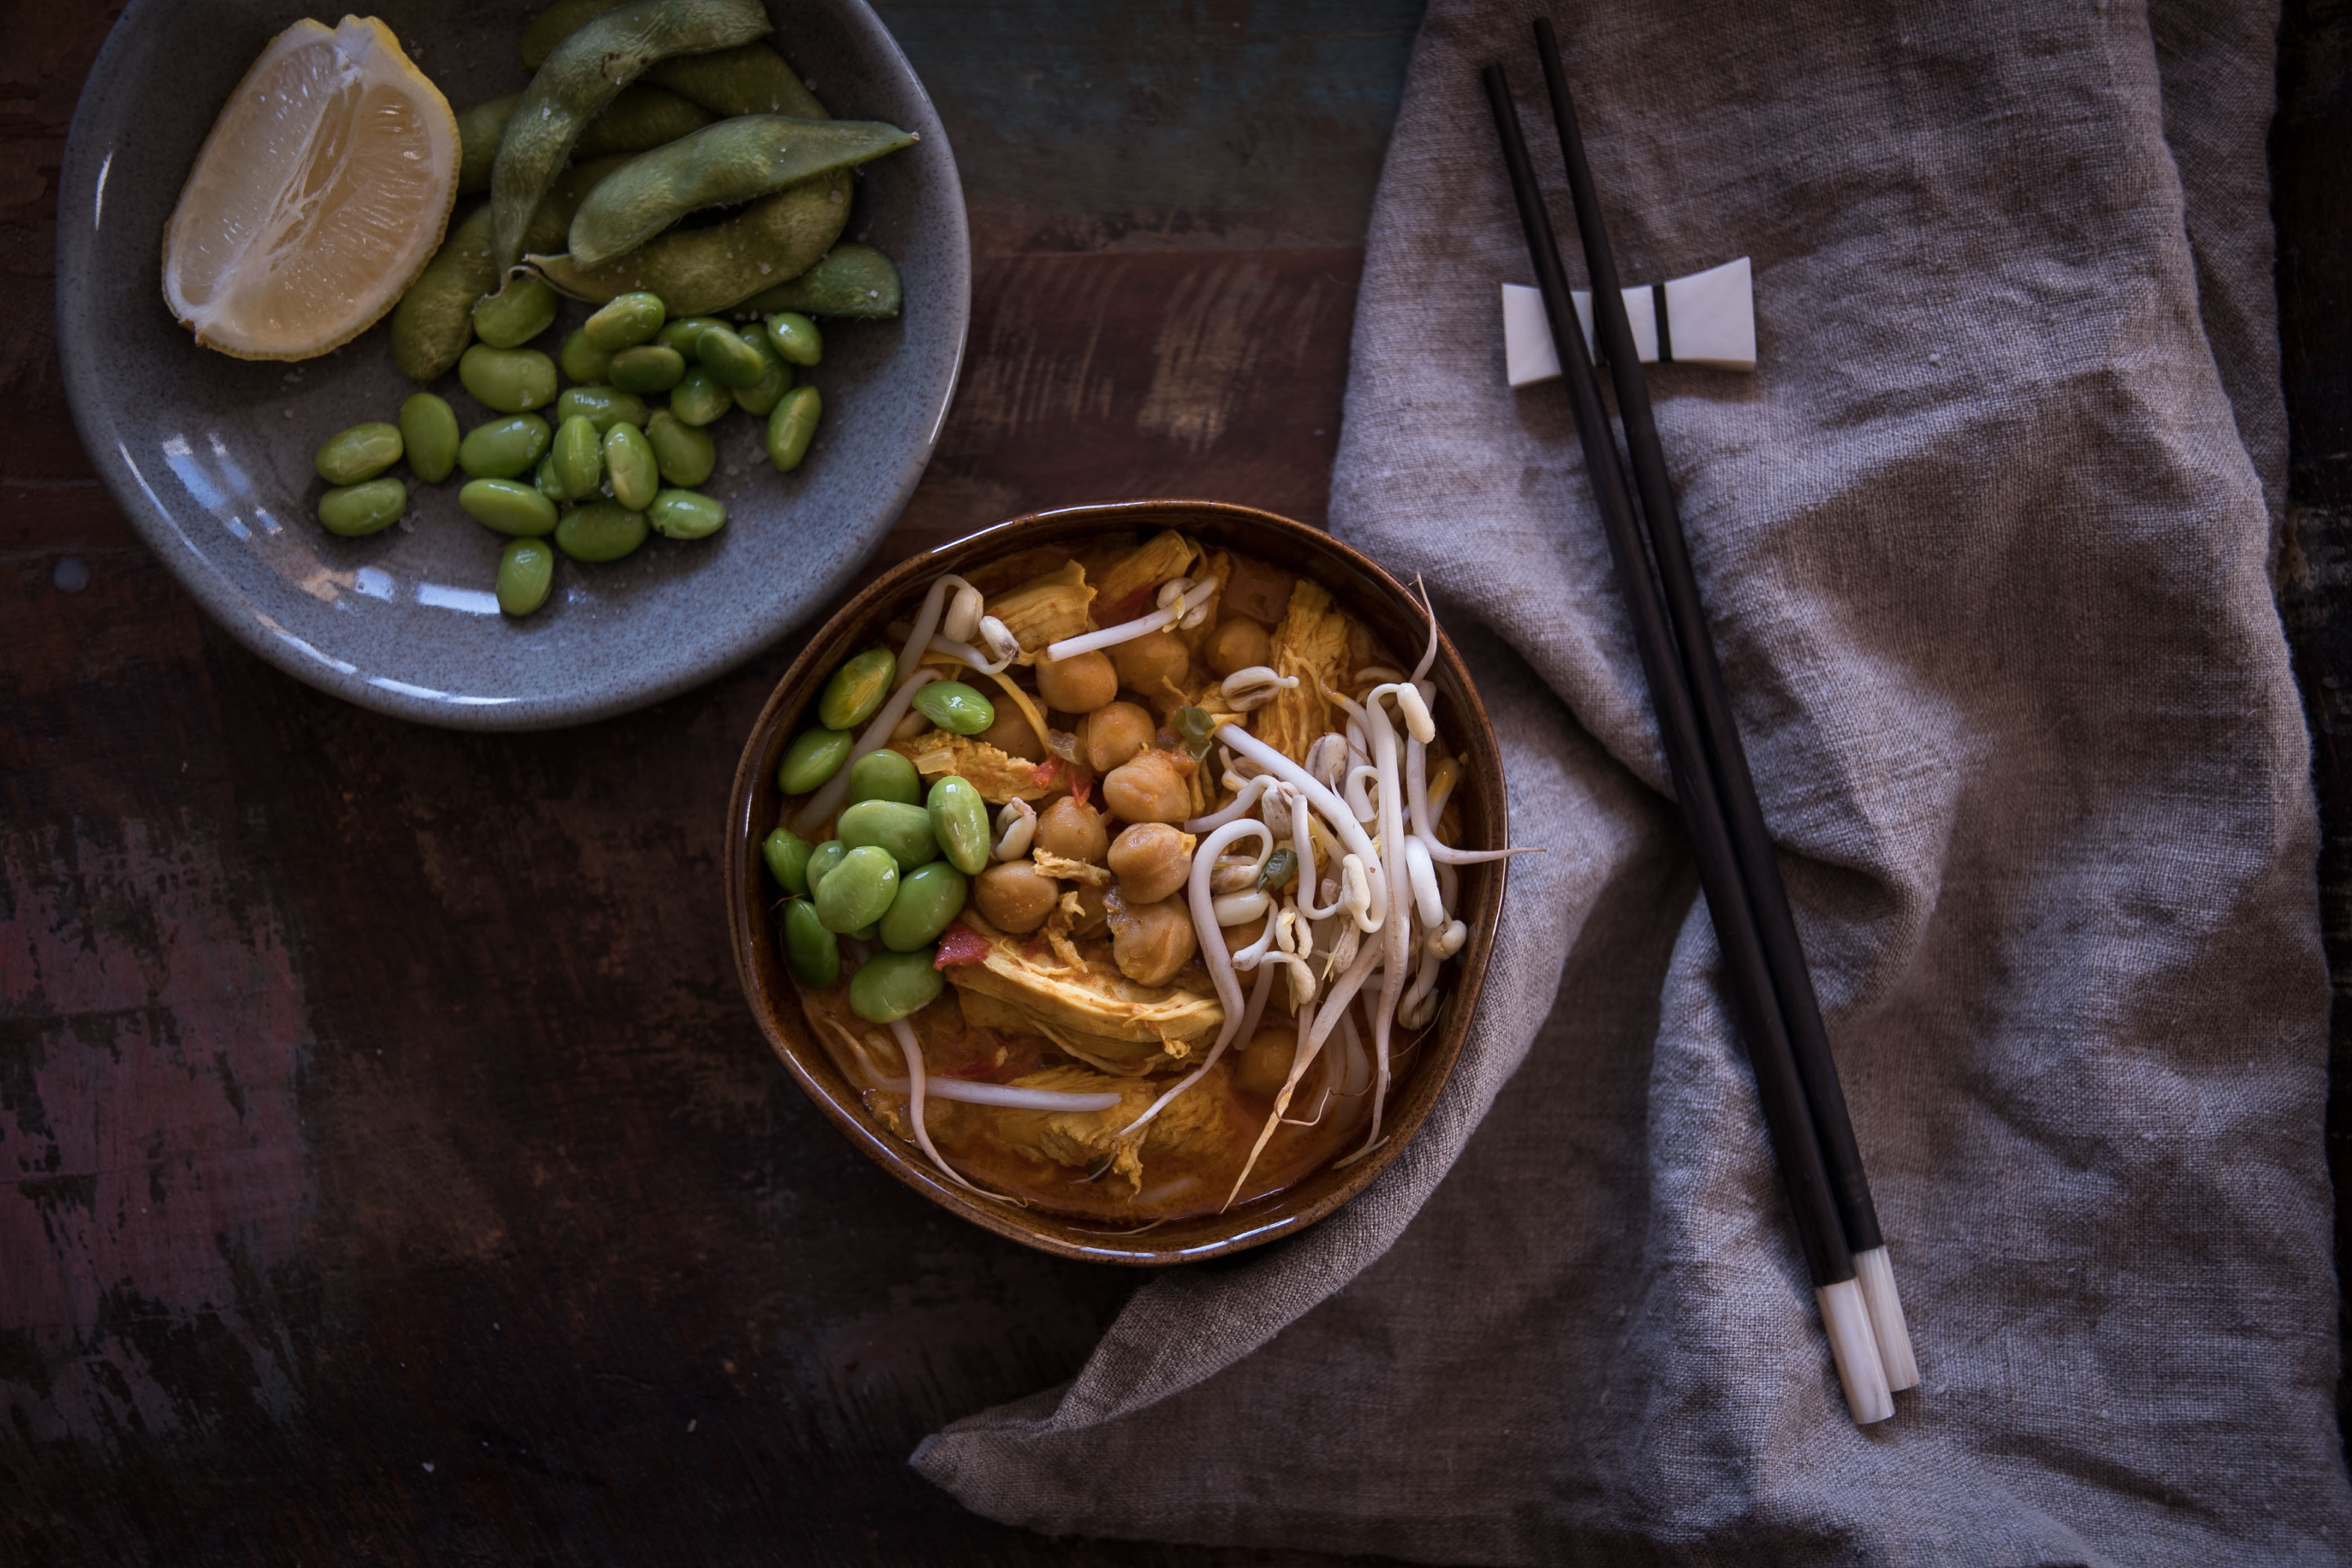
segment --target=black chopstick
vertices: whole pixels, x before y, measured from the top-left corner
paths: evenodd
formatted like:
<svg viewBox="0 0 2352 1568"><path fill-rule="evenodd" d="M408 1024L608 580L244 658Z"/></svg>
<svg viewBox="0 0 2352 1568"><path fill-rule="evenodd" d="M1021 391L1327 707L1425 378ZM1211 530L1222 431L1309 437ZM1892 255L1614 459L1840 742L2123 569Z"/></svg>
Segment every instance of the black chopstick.
<svg viewBox="0 0 2352 1568"><path fill-rule="evenodd" d="M1884 1372L1860 1296L1853 1260L1709 768L1696 717L1626 487L1611 430L1503 68L1487 66L1484 81L1586 458L1586 467L1627 606L1675 786L1697 862L1701 884L1730 975L1765 1119L1850 1407L1857 1422L1874 1422L1893 1414Z"/></svg>
<svg viewBox="0 0 2352 1568"><path fill-rule="evenodd" d="M1639 500L1716 785L1803 1087L1848 1245L1854 1258L1891 1390L1914 1387L1918 1377L1882 1232L1814 991L1706 623L1608 237L1551 22L1539 16L1534 29L1591 281L1596 336L1610 367Z"/></svg>

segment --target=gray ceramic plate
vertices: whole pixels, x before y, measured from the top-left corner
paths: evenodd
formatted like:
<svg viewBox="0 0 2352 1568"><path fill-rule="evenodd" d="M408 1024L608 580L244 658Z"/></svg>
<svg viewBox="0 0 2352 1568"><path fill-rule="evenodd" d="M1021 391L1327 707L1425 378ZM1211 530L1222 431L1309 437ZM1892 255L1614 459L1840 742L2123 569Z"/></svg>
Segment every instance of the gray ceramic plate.
<svg viewBox="0 0 2352 1568"><path fill-rule="evenodd" d="M698 543L655 539L627 561L598 567L562 562L551 602L525 622L500 616L489 594L501 542L457 509L456 482L415 486L405 525L367 540L338 540L317 526L311 455L324 437L360 420L391 418L413 386L392 367L382 323L334 354L295 364L243 362L197 348L162 301L160 237L198 148L224 100L271 37L308 13L333 24L341 7L308 12L295 0L132 0L92 69L73 121L58 203L58 324L67 389L88 452L131 520L205 607L249 647L301 679L367 707L428 722L477 729L551 728L617 713L688 689L761 650L840 591L892 525L927 463L956 382L969 314L969 240L957 172L939 118L907 60L863 0L790 0L772 5L778 44L836 115L887 121L920 133L920 143L866 171L847 232L890 253L905 277L906 312L898 321L835 323L813 381L824 397L824 426L801 470L780 476L763 459L758 423L737 412L716 425L720 468L707 488L731 513L721 535ZM516 42L537 4L394 0L376 10L457 108L522 87ZM467 426L488 416L451 377L437 384Z"/></svg>

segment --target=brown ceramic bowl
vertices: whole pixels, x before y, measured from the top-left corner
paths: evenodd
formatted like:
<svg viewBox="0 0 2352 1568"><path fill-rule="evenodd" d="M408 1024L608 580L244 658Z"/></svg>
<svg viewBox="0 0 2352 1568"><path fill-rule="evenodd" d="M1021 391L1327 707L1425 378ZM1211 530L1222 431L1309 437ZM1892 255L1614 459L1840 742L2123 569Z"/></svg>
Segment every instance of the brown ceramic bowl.
<svg viewBox="0 0 2352 1568"><path fill-rule="evenodd" d="M1047 1252L1092 1261L1154 1266L1196 1260L1252 1247L1314 1224L1365 1188L1417 1131L1457 1060L1479 995L1503 900L1507 861L1462 868L1460 913L1472 931L1429 1037L1389 1103L1387 1141L1370 1156L1341 1169L1323 1168L1287 1188L1222 1214L1171 1222L1137 1233L1093 1221L980 1201L945 1182L915 1150L881 1131L811 1028L781 957L759 846L777 824L781 798L772 782L782 751L833 668L892 619L908 616L932 578L944 572L964 573L1018 550L1116 531L1179 529L1204 542L1245 552L1318 581L1400 658L1426 645L1426 622L1402 585L1367 557L1312 528L1269 513L1223 503L1159 500L1068 508L1014 519L899 564L861 593L811 638L761 710L735 773L722 865L730 924L740 977L754 1016L785 1067L850 1141L899 1181L970 1222ZM1468 764L1455 796L1462 804L1466 845L1493 847L1508 841L1500 753L1484 708L1452 643L1444 641L1434 668L1441 731Z"/></svg>

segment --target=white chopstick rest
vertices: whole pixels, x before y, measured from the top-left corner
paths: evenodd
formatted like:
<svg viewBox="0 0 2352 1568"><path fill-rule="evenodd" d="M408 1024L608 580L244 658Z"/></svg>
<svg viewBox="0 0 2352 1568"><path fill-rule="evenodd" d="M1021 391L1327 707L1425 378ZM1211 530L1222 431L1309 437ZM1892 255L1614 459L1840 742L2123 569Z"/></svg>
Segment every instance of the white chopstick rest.
<svg viewBox="0 0 2352 1568"><path fill-rule="evenodd" d="M1713 268L1664 284L1665 345L1661 353L1659 310L1651 285L1622 290L1638 357L1644 363L1665 362L1753 372L1757 361L1750 258L1743 257ZM1504 283L1501 287L1507 378L1514 388L1556 378L1561 374L1538 289ZM1582 332L1598 363L1589 292L1580 289L1572 293Z"/></svg>
<svg viewBox="0 0 2352 1568"><path fill-rule="evenodd" d="M1886 1248L1885 1245L1854 1254L1856 1274L1890 1390L1897 1392L1916 1386L1920 1376Z"/></svg>
<svg viewBox="0 0 2352 1568"><path fill-rule="evenodd" d="M1860 1284L1856 1279L1849 1279L1816 1288L1815 1295L1853 1419L1858 1425L1866 1426L1890 1418L1894 1413L1892 1398Z"/></svg>

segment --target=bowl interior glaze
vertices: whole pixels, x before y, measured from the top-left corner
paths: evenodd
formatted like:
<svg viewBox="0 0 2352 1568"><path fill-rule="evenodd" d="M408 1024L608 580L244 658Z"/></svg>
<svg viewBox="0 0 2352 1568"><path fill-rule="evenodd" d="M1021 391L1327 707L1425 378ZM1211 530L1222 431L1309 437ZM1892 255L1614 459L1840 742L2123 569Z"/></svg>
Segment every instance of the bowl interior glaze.
<svg viewBox="0 0 2352 1568"><path fill-rule="evenodd" d="M901 563L860 594L811 640L764 706L736 770L721 873L739 973L750 1007L770 1044L807 1093L856 1145L911 1188L973 1223L1045 1251L1085 1260L1146 1266L1199 1260L1260 1245L1315 1223L1370 1184L1421 1125L1460 1054L1491 955L1508 862L1463 868L1460 912L1472 932L1421 1058L1389 1102L1387 1141L1370 1156L1340 1170L1326 1167L1288 1188L1223 1214L1171 1222L1140 1232L976 1199L940 1178L911 1146L901 1146L869 1120L857 1095L813 1032L782 963L758 846L776 825L781 801L772 779L782 752L832 668L915 604L930 580L943 572L965 572L1020 550L1126 531L1179 529L1209 543L1240 550L1317 580L1397 655L1425 646L1427 623L1400 584L1368 558L1310 527L1263 511L1222 503L1156 500L1071 508L1024 516ZM1507 811L1498 749L1486 712L1451 642L1442 641L1435 668L1440 730L1466 760L1460 799L1467 845L1494 847L1507 841Z"/></svg>

